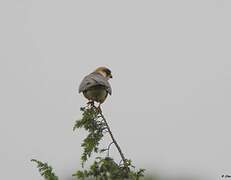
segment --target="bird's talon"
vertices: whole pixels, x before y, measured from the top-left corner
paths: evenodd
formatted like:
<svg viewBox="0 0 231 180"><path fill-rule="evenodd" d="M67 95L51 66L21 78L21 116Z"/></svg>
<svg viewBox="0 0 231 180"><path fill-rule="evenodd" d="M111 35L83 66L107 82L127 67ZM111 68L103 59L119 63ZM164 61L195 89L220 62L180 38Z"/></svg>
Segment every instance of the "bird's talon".
<svg viewBox="0 0 231 180"><path fill-rule="evenodd" d="M89 101L88 103L87 101L87 106L93 107L94 105L94 101Z"/></svg>
<svg viewBox="0 0 231 180"><path fill-rule="evenodd" d="M97 110L99 113L103 113L102 112L100 104L97 108Z"/></svg>

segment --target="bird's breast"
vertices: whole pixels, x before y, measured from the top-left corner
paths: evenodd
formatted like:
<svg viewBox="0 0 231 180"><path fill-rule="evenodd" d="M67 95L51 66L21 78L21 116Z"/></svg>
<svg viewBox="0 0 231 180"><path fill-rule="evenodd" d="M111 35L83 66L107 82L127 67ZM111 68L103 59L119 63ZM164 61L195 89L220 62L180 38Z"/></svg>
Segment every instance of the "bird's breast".
<svg viewBox="0 0 231 180"><path fill-rule="evenodd" d="M102 103L104 102L106 98L108 93L104 87L100 86L94 86L96 87L92 87L87 90L83 92L84 96L89 100L90 100Z"/></svg>

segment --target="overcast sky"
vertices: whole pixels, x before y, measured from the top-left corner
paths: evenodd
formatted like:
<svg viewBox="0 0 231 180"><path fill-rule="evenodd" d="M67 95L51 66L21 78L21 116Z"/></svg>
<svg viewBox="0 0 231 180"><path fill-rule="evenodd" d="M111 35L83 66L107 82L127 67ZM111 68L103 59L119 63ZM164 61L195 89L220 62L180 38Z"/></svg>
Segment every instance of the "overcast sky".
<svg viewBox="0 0 231 180"><path fill-rule="evenodd" d="M83 77L94 70L97 66L106 65L112 70L113 78L110 82L114 92L103 105L103 109L113 132L127 158L131 158L136 166L147 169L147 173L155 173L161 176L177 177L182 176L187 176L203 177L203 180L219 180L222 174L231 174L231 110L231 27L230 23L231 13L231 0L194 0L122 1L30 0L0 0L0 75L1 84L0 103L1 107L0 122L0 164L1 170L0 179L9 180L17 179L28 180L37 180L41 179L34 164L30 163L30 158L36 158L50 163L55 169L60 178L64 180L80 167L81 141L85 135L83 131L77 132L72 132L73 122L81 116L79 108L85 105L86 101L81 95L77 93L78 86ZM111 153L118 158L116 150Z"/></svg>

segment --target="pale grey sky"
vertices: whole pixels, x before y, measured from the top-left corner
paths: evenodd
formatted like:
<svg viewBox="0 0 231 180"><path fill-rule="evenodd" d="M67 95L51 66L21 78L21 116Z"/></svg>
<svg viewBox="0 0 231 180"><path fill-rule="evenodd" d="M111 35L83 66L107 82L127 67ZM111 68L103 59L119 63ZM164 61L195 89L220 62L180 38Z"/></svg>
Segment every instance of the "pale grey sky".
<svg viewBox="0 0 231 180"><path fill-rule="evenodd" d="M221 174L231 174L231 144L230 140L231 132L231 50L231 27L230 23L231 13L231 0L195 0L187 1L183 0L153 1L121 1L27 0L0 0L0 66L1 92L0 97L1 113L0 140L1 144L0 153L0 179L9 180L15 179L32 180L37 180L41 179L34 165L29 161L33 157L51 163L61 179L65 179L80 167L79 157L81 152L80 143L85 133L72 132L74 121L80 117L79 107L83 106L86 101L82 96L77 93L78 86L83 77L100 65L107 65L112 71L114 77L111 81L113 95L108 98L103 107L106 116L112 129L126 156L132 159L137 167L147 168L147 172L153 172L163 176L175 177L182 176L201 176L205 180L219 180ZM117 155L116 151L111 154Z"/></svg>

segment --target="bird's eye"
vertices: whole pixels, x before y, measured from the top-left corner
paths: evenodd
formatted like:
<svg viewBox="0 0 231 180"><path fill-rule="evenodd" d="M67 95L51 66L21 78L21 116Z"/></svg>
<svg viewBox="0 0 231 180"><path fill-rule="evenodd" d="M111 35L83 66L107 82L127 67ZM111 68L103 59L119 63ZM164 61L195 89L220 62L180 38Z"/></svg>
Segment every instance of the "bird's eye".
<svg viewBox="0 0 231 180"><path fill-rule="evenodd" d="M111 75L111 71L108 69L103 70L105 71L107 75Z"/></svg>

